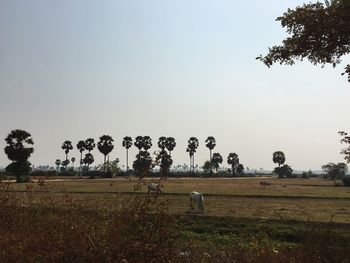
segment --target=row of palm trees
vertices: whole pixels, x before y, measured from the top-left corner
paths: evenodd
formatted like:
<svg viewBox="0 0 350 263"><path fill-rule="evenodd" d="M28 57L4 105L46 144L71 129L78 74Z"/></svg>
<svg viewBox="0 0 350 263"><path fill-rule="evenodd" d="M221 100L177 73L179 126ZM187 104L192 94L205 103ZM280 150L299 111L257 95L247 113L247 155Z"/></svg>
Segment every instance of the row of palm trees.
<svg viewBox="0 0 350 263"><path fill-rule="evenodd" d="M134 145L139 150L139 154L143 151L148 151L152 146L152 139L148 136L137 136L134 141L130 136L125 136L122 141L122 145L126 150L126 164L127 172L129 169L129 149ZM76 146L80 153L80 164L79 171L80 173L82 163L89 167L94 162L94 158L91 152L96 146L96 144L93 138L87 138L89 139L79 141ZM98 150L104 155L104 171L109 154L114 149L113 143L114 141L112 137L108 135L104 135L99 138L97 145ZM216 141L213 136L209 136L205 141L205 145L209 150L209 161L216 170L223 160L221 155L218 153L211 154L216 145ZM190 172L194 172L195 166L195 154L199 146L199 140L195 137L190 137L188 141L188 145L186 150L189 154L190 160ZM176 145L176 140L172 137L160 136L157 144L161 151L167 150L170 156ZM61 164L60 160L56 160L56 165L62 164L63 166L67 167L70 162L68 158L68 154L73 148L72 142L66 139L61 146L65 153L65 160ZM232 166L232 172L234 176L237 169L241 171L243 166L239 168L239 159L237 153L230 153L227 160L228 164ZM83 158L83 154L86 150L87 152Z"/></svg>

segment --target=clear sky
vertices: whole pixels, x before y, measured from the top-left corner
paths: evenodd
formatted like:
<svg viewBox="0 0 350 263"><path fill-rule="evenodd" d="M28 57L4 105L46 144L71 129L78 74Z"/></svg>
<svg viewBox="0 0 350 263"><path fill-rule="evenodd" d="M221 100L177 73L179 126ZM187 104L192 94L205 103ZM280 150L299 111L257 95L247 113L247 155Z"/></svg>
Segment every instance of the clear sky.
<svg viewBox="0 0 350 263"><path fill-rule="evenodd" d="M272 152L280 149L285 152L288 164L297 169L319 169L324 163L343 161L338 151L342 148L337 131L342 130L350 131L348 115L350 111L350 85L341 74L343 67L315 67L305 61L292 67L277 65L269 69L254 57L266 53L269 46L280 43L286 34L275 18L290 8L305 1L253 0L249 1L215 0L109 0L62 0L58 1L42 0L0 0L0 148L5 146L4 138L13 129L20 128L30 132L35 142L35 152L30 160L34 164L53 164L56 158L64 159L64 154L60 147L64 140L71 139L76 146L77 140L109 134L115 139L116 146L110 158L119 157L124 164L125 149L120 146L123 136L150 135L153 139L154 151L158 136L174 136L178 144L173 154L175 164L189 163L189 156L185 151L188 138L192 136L199 137L200 143L196 160L201 166L209 154L203 142L207 136L214 136L218 142L214 152L220 152L226 159L229 152L236 152L244 165L253 168L273 169ZM3 150L0 154L0 165L5 165L9 162ZM95 161L100 164L103 160L103 156L95 149ZM75 149L70 156L79 157ZM131 157L136 154L135 147L131 152Z"/></svg>

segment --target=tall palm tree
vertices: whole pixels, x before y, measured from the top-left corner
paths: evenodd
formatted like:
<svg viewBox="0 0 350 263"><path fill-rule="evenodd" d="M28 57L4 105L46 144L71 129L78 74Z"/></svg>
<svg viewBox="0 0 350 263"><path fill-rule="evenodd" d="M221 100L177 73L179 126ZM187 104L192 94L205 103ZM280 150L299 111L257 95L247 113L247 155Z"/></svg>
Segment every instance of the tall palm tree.
<svg viewBox="0 0 350 263"><path fill-rule="evenodd" d="M215 148L216 144L215 138L212 136L210 136L206 139L205 144L206 142L206 147L209 149L210 153L210 159L209 159L211 162L212 158L212 150Z"/></svg>
<svg viewBox="0 0 350 263"><path fill-rule="evenodd" d="M280 167L280 165L284 164L284 163L286 159L284 153L281 151L277 151L273 153L273 162L278 164L278 167Z"/></svg>
<svg viewBox="0 0 350 263"><path fill-rule="evenodd" d="M71 141L67 140L65 141L64 142L61 147L65 152L66 157L65 161L66 167L69 163L68 156L69 151L73 149L73 146ZM66 169L67 171L67 166Z"/></svg>
<svg viewBox="0 0 350 263"><path fill-rule="evenodd" d="M158 141L158 147L162 150L164 150L166 147L166 142L167 138L165 136L161 136Z"/></svg>
<svg viewBox="0 0 350 263"><path fill-rule="evenodd" d="M236 174L237 167L239 164L239 158L237 154L235 153L231 153L228 155L227 162L230 166L231 164L232 170L232 176L235 176Z"/></svg>
<svg viewBox="0 0 350 263"><path fill-rule="evenodd" d="M128 162L128 151L129 149L132 145L132 138L128 136L127 136L123 138L122 146L126 148L126 161L127 173L129 169Z"/></svg>
<svg viewBox="0 0 350 263"><path fill-rule="evenodd" d="M194 168L192 164L193 160L193 157L194 153L192 149L188 147L187 146L186 152L190 153L189 154L190 159L190 163L189 168L191 174L192 171L192 167Z"/></svg>
<svg viewBox="0 0 350 263"><path fill-rule="evenodd" d="M139 153L143 147L143 136L137 136L135 139L134 145L137 149L138 147Z"/></svg>
<svg viewBox="0 0 350 263"><path fill-rule="evenodd" d="M81 171L81 166L83 162L82 159L83 161L83 156L82 158L83 153L86 149L86 145L85 141L81 140L77 143L77 146L76 146L80 153L80 159L79 172L80 175Z"/></svg>
<svg viewBox="0 0 350 263"><path fill-rule="evenodd" d="M195 154L197 149L199 145L198 139L195 137L190 137L190 139L188 141L188 146L187 151L189 152L190 156L191 159L192 157L192 163L193 173L194 171L194 164L195 166L194 158L194 154Z"/></svg>
<svg viewBox="0 0 350 263"><path fill-rule="evenodd" d="M114 141L111 136L107 135L104 135L100 137L100 140L97 145L98 149L104 156L104 170L105 172L106 156L114 149L113 142Z"/></svg>
<svg viewBox="0 0 350 263"><path fill-rule="evenodd" d="M96 145L93 138L87 138L89 139L85 140L85 148L89 153L94 149Z"/></svg>
<svg viewBox="0 0 350 263"><path fill-rule="evenodd" d="M171 156L171 153L174 149L176 145L175 139L173 137L170 137L166 138L165 146L168 151L169 151L169 155Z"/></svg>

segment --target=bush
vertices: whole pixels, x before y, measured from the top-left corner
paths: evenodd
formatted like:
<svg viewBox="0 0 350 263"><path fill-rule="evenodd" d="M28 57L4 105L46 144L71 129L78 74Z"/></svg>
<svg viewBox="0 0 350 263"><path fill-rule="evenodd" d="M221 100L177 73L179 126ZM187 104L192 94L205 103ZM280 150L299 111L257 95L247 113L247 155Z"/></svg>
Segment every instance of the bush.
<svg viewBox="0 0 350 263"><path fill-rule="evenodd" d="M350 187L350 177L348 176L346 177L345 177L342 179L343 183L344 186L349 187Z"/></svg>
<svg viewBox="0 0 350 263"><path fill-rule="evenodd" d="M88 176L93 179L94 178L112 178L113 176L112 172L107 171L107 172L102 171L98 170L94 171L91 171L84 173L84 176Z"/></svg>

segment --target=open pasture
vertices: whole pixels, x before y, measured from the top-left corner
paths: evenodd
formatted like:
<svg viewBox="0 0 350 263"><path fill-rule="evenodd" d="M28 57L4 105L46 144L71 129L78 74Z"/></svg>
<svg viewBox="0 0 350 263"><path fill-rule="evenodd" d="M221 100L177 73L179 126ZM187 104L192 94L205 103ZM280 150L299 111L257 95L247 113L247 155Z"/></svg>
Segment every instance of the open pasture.
<svg viewBox="0 0 350 263"><path fill-rule="evenodd" d="M211 216L230 216L240 218L247 218L287 220L294 220L324 222L332 221L342 223L350 223L350 189L345 187L335 187L332 181L320 179L289 179L267 178L242 178L226 179L193 178L189 179L170 179L162 180L164 194L160 198L166 198L169 204L169 211L178 214L189 214L189 192L195 190L203 193L205 198L205 214ZM80 203L93 208L108 209L124 202L134 195L134 187L137 183L137 179L118 179L75 179L58 181L46 180L44 184L46 193L56 200L62 200L58 203L66 205L67 196L74 203ZM28 199L28 191L33 198L39 200L43 190L37 182L29 184L11 184L11 190L20 191L23 198ZM140 184L141 188L138 194L146 194L146 183L159 180L149 178ZM271 187L263 187L259 185L263 179L273 183ZM283 188L283 184L288 185Z"/></svg>

